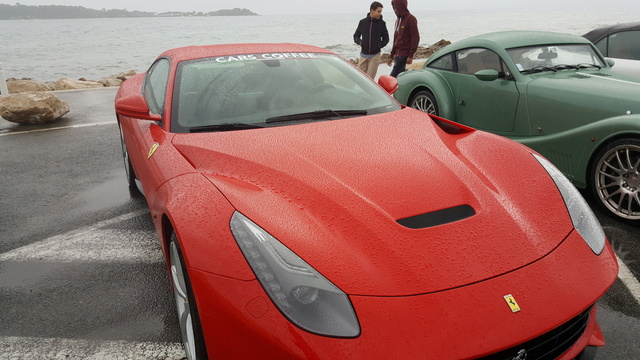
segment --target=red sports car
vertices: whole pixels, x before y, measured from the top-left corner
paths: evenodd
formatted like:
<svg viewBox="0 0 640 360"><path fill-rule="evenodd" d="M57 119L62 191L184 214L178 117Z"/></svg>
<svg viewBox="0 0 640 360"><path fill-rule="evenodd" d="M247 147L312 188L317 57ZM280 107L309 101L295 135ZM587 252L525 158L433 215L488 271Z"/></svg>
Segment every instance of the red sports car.
<svg viewBox="0 0 640 360"><path fill-rule="evenodd" d="M129 184L143 191L169 267L187 358L256 359L590 359L604 340L596 321L596 303L617 277L617 261L596 218L574 187L555 167L532 150L511 140L457 125L398 104L390 95L398 85L394 78L382 76L378 85L348 62L323 48L292 44L243 44L177 48L161 54L146 73L133 77L120 87L115 102Z"/></svg>

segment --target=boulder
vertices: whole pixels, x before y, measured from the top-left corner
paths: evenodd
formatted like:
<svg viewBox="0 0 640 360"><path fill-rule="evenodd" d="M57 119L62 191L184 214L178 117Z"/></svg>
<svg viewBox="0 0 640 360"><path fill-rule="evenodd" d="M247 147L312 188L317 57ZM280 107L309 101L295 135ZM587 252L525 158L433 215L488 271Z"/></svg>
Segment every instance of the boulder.
<svg viewBox="0 0 640 360"><path fill-rule="evenodd" d="M126 72L122 72L113 76L124 81L136 75L137 74L134 70L130 70Z"/></svg>
<svg viewBox="0 0 640 360"><path fill-rule="evenodd" d="M406 70L417 70L422 69L426 61L427 60L422 59L420 60L414 60L412 64L410 64L406 65Z"/></svg>
<svg viewBox="0 0 640 360"><path fill-rule="evenodd" d="M121 85L123 81L123 80L120 79L114 76L110 76L110 77L103 78L97 81L97 82L101 84L105 87L116 87Z"/></svg>
<svg viewBox="0 0 640 360"><path fill-rule="evenodd" d="M42 124L56 120L68 113L70 111L69 104L48 92L24 92L0 97L0 116L8 121L20 124Z"/></svg>
<svg viewBox="0 0 640 360"><path fill-rule="evenodd" d="M33 80L8 80L7 83L7 87L9 94L21 93L25 92L44 91L49 91L53 89L49 85Z"/></svg>
<svg viewBox="0 0 640 360"><path fill-rule="evenodd" d="M77 80L73 80L68 78L62 78L55 82L55 90L63 90L80 89L97 88L104 87L104 85L98 82L92 81Z"/></svg>
<svg viewBox="0 0 640 360"><path fill-rule="evenodd" d="M120 86L122 82L137 74L134 70L131 70L127 72L122 72L118 74L103 78L97 81L100 83L104 85L105 87Z"/></svg>
<svg viewBox="0 0 640 360"><path fill-rule="evenodd" d="M428 47L419 47L417 51L414 56L414 59L425 59L429 58L432 54L451 43L450 41L442 39Z"/></svg>

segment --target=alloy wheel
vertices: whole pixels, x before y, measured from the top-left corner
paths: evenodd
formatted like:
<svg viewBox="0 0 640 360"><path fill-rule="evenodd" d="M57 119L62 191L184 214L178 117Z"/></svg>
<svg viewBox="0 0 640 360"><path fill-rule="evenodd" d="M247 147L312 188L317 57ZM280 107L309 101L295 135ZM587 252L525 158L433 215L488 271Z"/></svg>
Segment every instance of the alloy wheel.
<svg viewBox="0 0 640 360"><path fill-rule="evenodd" d="M188 360L196 359L196 355L195 338L188 293L184 271L178 247L175 241L171 241L170 248L170 266L173 283L173 290L175 298L179 322L185 349Z"/></svg>
<svg viewBox="0 0 640 360"><path fill-rule="evenodd" d="M425 92L420 92L413 98L411 103L411 107L416 109L433 115L437 115L437 108L434 100L431 95Z"/></svg>
<svg viewBox="0 0 640 360"><path fill-rule="evenodd" d="M594 177L594 190L600 202L610 211L617 216L629 220L640 220L640 143L636 142L617 142L606 151L600 158L596 166Z"/></svg>

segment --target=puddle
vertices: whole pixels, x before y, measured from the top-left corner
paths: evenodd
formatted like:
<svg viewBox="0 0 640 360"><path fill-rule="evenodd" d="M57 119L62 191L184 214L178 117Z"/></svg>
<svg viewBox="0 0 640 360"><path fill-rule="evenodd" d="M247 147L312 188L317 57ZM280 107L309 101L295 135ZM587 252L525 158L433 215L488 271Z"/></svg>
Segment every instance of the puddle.
<svg viewBox="0 0 640 360"><path fill-rule="evenodd" d="M76 200L81 203L81 211L95 211L109 209L132 201L131 194L125 178L124 171L122 173L111 177L106 181L78 194Z"/></svg>

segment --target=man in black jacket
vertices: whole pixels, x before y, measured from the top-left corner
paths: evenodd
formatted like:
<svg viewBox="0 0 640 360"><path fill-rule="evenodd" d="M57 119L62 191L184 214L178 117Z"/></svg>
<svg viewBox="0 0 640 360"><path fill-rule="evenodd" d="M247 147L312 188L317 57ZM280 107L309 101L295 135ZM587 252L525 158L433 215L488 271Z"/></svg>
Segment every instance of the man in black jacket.
<svg viewBox="0 0 640 360"><path fill-rule="evenodd" d="M371 4L369 13L366 18L361 20L353 36L355 43L361 46L361 52L358 67L368 74L374 80L381 61L381 49L389 43L389 35L386 27L386 23L382 20L382 12L383 6L380 2L376 1Z"/></svg>

